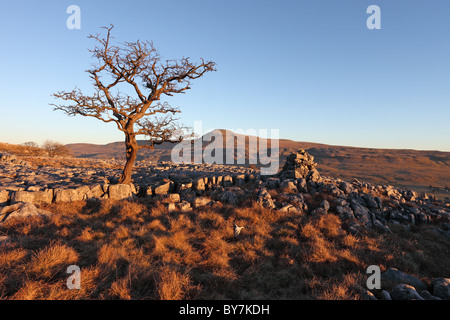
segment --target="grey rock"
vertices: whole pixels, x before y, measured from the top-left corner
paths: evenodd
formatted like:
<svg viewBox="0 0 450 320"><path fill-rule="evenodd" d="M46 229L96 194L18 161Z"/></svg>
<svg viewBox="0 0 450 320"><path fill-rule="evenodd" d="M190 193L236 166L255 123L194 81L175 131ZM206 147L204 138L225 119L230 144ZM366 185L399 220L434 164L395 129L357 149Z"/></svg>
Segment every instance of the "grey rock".
<svg viewBox="0 0 450 320"><path fill-rule="evenodd" d="M364 194L363 193L362 198L365 202L368 208L378 208L378 203L375 201L374 197L368 194Z"/></svg>
<svg viewBox="0 0 450 320"><path fill-rule="evenodd" d="M280 189L282 189L282 191L294 193L297 193L298 191L298 190L293 181L287 180L285 180L280 183Z"/></svg>
<svg viewBox="0 0 450 320"><path fill-rule="evenodd" d="M286 212L297 213L301 213L302 211L293 205L288 203L289 204L285 204L279 209L277 209L281 212Z"/></svg>
<svg viewBox="0 0 450 320"><path fill-rule="evenodd" d="M341 198L337 198L333 200L333 203L338 206L346 206L347 204L346 200Z"/></svg>
<svg viewBox="0 0 450 320"><path fill-rule="evenodd" d="M165 206L168 212L170 213L176 211L177 211L177 207L175 203L166 203Z"/></svg>
<svg viewBox="0 0 450 320"><path fill-rule="evenodd" d="M350 219L355 218L353 211L350 207L351 206L337 206L336 208L336 212L337 212L340 218L345 219Z"/></svg>
<svg viewBox="0 0 450 320"><path fill-rule="evenodd" d="M401 212L397 210L394 210L390 212L389 219L397 221L401 223L405 223L409 221L408 217L407 216L402 214Z"/></svg>
<svg viewBox="0 0 450 320"><path fill-rule="evenodd" d="M425 300L442 300L441 298L434 296L428 291L427 290L423 290L420 294L424 299Z"/></svg>
<svg viewBox="0 0 450 320"><path fill-rule="evenodd" d="M176 206L179 211L184 212L188 212L192 211L192 207L190 203L188 201L184 200L176 204Z"/></svg>
<svg viewBox="0 0 450 320"><path fill-rule="evenodd" d="M117 184L115 185L110 185L108 190L109 198L112 199L117 200L132 199L133 197L132 189L130 185L124 184Z"/></svg>
<svg viewBox="0 0 450 320"><path fill-rule="evenodd" d="M302 149L298 151L287 156L284 164L282 170L277 175L282 179L295 179L304 178L307 180L312 180L315 182L321 179L320 175L316 169L314 168L318 165L314 161L314 157L306 152L306 151Z"/></svg>
<svg viewBox="0 0 450 320"><path fill-rule="evenodd" d="M280 179L271 177L272 178L268 178L266 182L269 189L275 189L280 187Z"/></svg>
<svg viewBox="0 0 450 320"><path fill-rule="evenodd" d="M34 192L22 191L15 191L17 192L13 192L11 198L11 204L17 203L20 202L34 203L35 195L35 193Z"/></svg>
<svg viewBox="0 0 450 320"><path fill-rule="evenodd" d="M392 232L391 231L390 228L382 223L378 220L375 220L373 224L374 229L375 229L381 233L387 234Z"/></svg>
<svg viewBox="0 0 450 320"><path fill-rule="evenodd" d="M51 215L51 212L37 208L34 204L30 203L19 202L10 206L4 207L0 210L0 221L2 222L6 220L6 219L19 218L34 216L38 216L42 217Z"/></svg>
<svg viewBox="0 0 450 320"><path fill-rule="evenodd" d="M273 209L275 208L275 205L267 189L262 189L258 191L256 202L259 205L264 208Z"/></svg>
<svg viewBox="0 0 450 320"><path fill-rule="evenodd" d="M421 296L419 294L415 289L414 287L407 284L399 284L393 288L390 293L391 296L393 300L423 300L425 299Z"/></svg>
<svg viewBox="0 0 450 320"><path fill-rule="evenodd" d="M0 190L0 206L2 206L7 205L7 204L9 200L9 191L5 190Z"/></svg>
<svg viewBox="0 0 450 320"><path fill-rule="evenodd" d="M197 178L197 179L193 181L193 187L198 191L204 191L206 188L207 182L207 178Z"/></svg>
<svg viewBox="0 0 450 320"><path fill-rule="evenodd" d="M450 300L450 278L437 278L433 280L432 279L431 285L433 289L432 288L433 295L438 297L444 300Z"/></svg>
<svg viewBox="0 0 450 320"><path fill-rule="evenodd" d="M428 217L425 213L421 212L418 212L416 215L416 219L417 223L422 224L428 223L429 221Z"/></svg>
<svg viewBox="0 0 450 320"><path fill-rule="evenodd" d="M226 191L222 194L221 198L222 202L232 205L236 205L237 203L237 197L235 193L231 191Z"/></svg>
<svg viewBox="0 0 450 320"><path fill-rule="evenodd" d="M360 222L367 226L371 225L371 216L369 210L365 207L359 204L355 203L353 203L351 207L352 207L354 215Z"/></svg>
<svg viewBox="0 0 450 320"><path fill-rule="evenodd" d="M212 203L212 200L206 197L196 197L194 201L193 202L194 207L197 208L208 205Z"/></svg>
<svg viewBox="0 0 450 320"><path fill-rule="evenodd" d="M378 300L373 293L368 290L364 289L362 291L362 296L363 300Z"/></svg>
<svg viewBox="0 0 450 320"><path fill-rule="evenodd" d="M307 174L306 179L308 181L316 182L316 183L320 181L321 179L321 177L318 171L314 168Z"/></svg>
<svg viewBox="0 0 450 320"><path fill-rule="evenodd" d="M74 201L80 201L90 199L94 198L93 197L93 195L89 186L85 185L86 186L82 186L75 189L75 194Z"/></svg>
<svg viewBox="0 0 450 320"><path fill-rule="evenodd" d="M378 208L381 209L383 208L383 203L380 197L376 196L375 198L374 196L374 199L376 203Z"/></svg>
<svg viewBox="0 0 450 320"><path fill-rule="evenodd" d="M54 192L53 189L46 189L46 190L34 192L34 203L39 204L37 203L42 203L51 204L53 201Z"/></svg>
<svg viewBox="0 0 450 320"><path fill-rule="evenodd" d="M328 201L326 200L324 200L320 205L320 207L324 209L327 213L330 208L330 205Z"/></svg>
<svg viewBox="0 0 450 320"><path fill-rule="evenodd" d="M171 181L163 181L163 182L154 188L154 194L157 195L161 195L166 194L172 191L173 187L173 182Z"/></svg>
<svg viewBox="0 0 450 320"><path fill-rule="evenodd" d="M170 193L172 194L158 195L158 197L161 197L161 202L164 203L175 203L180 202L180 195L176 193Z"/></svg>
<svg viewBox="0 0 450 320"><path fill-rule="evenodd" d="M233 176L227 175L223 177L222 183L223 187L229 187L233 185L233 182L232 177Z"/></svg>
<svg viewBox="0 0 450 320"><path fill-rule="evenodd" d="M80 197L79 196L76 192L75 189L66 189L58 188L54 190L55 200L56 203L63 202L71 202L78 201Z"/></svg>
<svg viewBox="0 0 450 320"><path fill-rule="evenodd" d="M329 186L328 187L328 193L333 196L343 196L344 194L344 192L335 185L333 184Z"/></svg>
<svg viewBox="0 0 450 320"><path fill-rule="evenodd" d="M381 274L381 282L386 281L390 282L394 284L407 284L412 286L416 289L421 291L426 289L426 285L419 279L415 277L405 273L395 268L390 268Z"/></svg>
<svg viewBox="0 0 450 320"><path fill-rule="evenodd" d="M297 180L297 188L298 192L307 193L308 193L307 183L306 179L302 178L298 179Z"/></svg>
<svg viewBox="0 0 450 320"><path fill-rule="evenodd" d="M93 198L101 198L104 194L105 193L103 189L102 185L98 184L91 187L90 186L90 191L92 195Z"/></svg>
<svg viewBox="0 0 450 320"><path fill-rule="evenodd" d="M245 175L243 174L239 174L241 175L237 175L235 180L235 184L238 186L242 186L245 182Z"/></svg>
<svg viewBox="0 0 450 320"><path fill-rule="evenodd" d="M380 293L380 300L392 300L392 298L388 291L384 290L383 289Z"/></svg>
<svg viewBox="0 0 450 320"><path fill-rule="evenodd" d="M350 183L343 181L339 184L339 188L346 194L350 194L353 190L354 189L352 185Z"/></svg>

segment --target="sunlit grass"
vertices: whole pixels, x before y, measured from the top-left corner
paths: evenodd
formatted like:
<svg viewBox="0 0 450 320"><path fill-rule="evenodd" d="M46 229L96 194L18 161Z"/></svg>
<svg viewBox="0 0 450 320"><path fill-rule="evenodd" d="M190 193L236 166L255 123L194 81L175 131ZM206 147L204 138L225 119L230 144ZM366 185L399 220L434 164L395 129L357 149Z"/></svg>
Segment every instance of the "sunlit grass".
<svg viewBox="0 0 450 320"><path fill-rule="evenodd" d="M443 276L449 263L449 244L424 227L406 231L399 229L388 235L368 232L357 236L346 233L343 222L333 213L316 216L262 209L254 204L237 208L226 206L198 209L188 213L168 211L163 205L146 200L135 202L107 200L100 202L42 205L54 214L47 218L12 219L0 225L0 234L9 236L12 242L0 245L0 298L5 299L356 299L361 298L360 288L368 265L376 264L382 268L395 267L423 279ZM81 270L81 290L69 290L66 285L68 265L77 264ZM233 228L235 223L245 227L239 236L234 237Z"/></svg>

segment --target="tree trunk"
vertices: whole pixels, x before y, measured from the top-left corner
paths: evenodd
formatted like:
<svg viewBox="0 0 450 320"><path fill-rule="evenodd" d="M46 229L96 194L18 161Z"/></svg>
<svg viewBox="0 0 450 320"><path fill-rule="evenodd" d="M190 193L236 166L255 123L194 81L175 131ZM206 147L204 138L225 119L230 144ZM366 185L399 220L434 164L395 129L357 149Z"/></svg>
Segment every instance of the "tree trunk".
<svg viewBox="0 0 450 320"><path fill-rule="evenodd" d="M125 141L126 149L126 163L119 181L119 184L126 184L131 185L131 177L134 163L137 157L138 147L138 145L134 134L130 133L125 133L126 137Z"/></svg>

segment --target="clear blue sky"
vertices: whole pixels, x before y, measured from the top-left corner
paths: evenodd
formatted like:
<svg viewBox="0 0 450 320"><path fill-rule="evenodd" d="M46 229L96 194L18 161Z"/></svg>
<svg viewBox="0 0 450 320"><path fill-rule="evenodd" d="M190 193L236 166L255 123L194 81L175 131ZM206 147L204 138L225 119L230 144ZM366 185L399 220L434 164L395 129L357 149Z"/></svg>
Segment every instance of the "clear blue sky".
<svg viewBox="0 0 450 320"><path fill-rule="evenodd" d="M51 94L59 90L70 91L76 86L88 93L92 87L86 71L94 61L88 51L95 43L86 36L100 32L100 27L115 24L114 35L117 41L151 40L165 58L180 58L185 55L197 61L201 57L215 61L218 71L194 82L188 93L166 100L182 110L181 122L191 126L197 121L203 121L203 128L250 129L279 129L281 138L338 145L384 148L405 148L450 151L450 1L404 0L297 0L293 1L255 0L83 1L16 1L2 2L0 12L1 49L0 54L0 108L1 112L0 141L14 143L51 139L66 143L83 142L100 144L123 140L122 133L118 132L114 124L106 124L92 118L72 117L53 111ZM73 3L81 8L81 30L70 30L66 27L67 7ZM367 7L373 3L381 8L381 30L370 30L366 27Z"/></svg>

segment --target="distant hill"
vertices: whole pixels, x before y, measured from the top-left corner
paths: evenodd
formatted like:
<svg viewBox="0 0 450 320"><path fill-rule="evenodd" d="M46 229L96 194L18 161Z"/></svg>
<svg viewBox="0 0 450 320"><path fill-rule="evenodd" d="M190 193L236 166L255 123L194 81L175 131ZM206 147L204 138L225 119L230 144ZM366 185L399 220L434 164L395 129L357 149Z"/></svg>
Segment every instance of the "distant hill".
<svg viewBox="0 0 450 320"><path fill-rule="evenodd" d="M299 149L304 149L314 156L322 175L350 180L354 178L374 184L389 184L406 187L420 191L429 192L429 186L440 187L450 186L450 152L388 149L362 148L330 145L283 139L279 139L280 166L282 166L287 155ZM99 145L80 143L67 145L73 156L78 157L102 159L125 159L124 142L115 142L104 145ZM138 160L161 161L170 161L173 144L164 143L151 150L143 148L139 151ZM248 164L248 142L252 137L239 135L225 130L216 130L208 134L222 133L225 138L227 132L229 137L242 138L246 139L246 167ZM257 142L267 142L270 148L271 140L257 138ZM202 149L214 142L202 142ZM223 148L229 143L224 139ZM143 145L146 141L139 141ZM191 141L192 147L195 141Z"/></svg>

